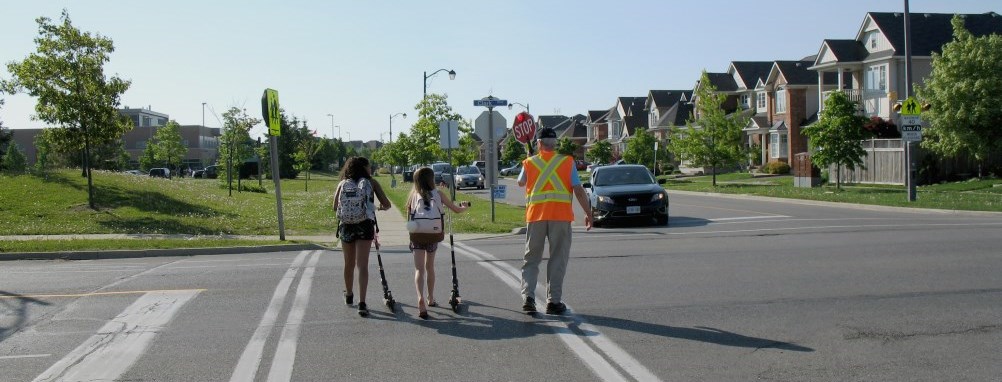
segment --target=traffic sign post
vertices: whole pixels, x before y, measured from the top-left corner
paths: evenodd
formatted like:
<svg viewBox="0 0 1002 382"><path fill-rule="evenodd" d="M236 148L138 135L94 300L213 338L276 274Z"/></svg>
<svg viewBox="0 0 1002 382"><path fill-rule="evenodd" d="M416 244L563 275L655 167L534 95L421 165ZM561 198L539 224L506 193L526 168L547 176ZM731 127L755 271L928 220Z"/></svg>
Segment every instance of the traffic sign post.
<svg viewBox="0 0 1002 382"><path fill-rule="evenodd" d="M482 119L486 119L488 137L487 142L487 166L489 184L492 190L496 184L497 162L497 147L495 143L495 126L504 129L506 123L503 117L499 114L495 117L494 107L503 106L507 106L509 101L490 96L478 100L474 100L474 106L482 106L488 108L488 112L481 115L477 120L477 131L482 131L480 127L480 123ZM495 195L493 191L491 194L491 221L495 223ZM495 125L494 120L498 118L500 123Z"/></svg>
<svg viewBox="0 0 1002 382"><path fill-rule="evenodd" d="M900 121L902 140L905 144L906 175L907 201L915 201L917 197L915 181L916 169L912 146L912 142L921 142L921 117L922 109L917 99L912 96L908 96L901 104L900 114L901 118Z"/></svg>
<svg viewBox="0 0 1002 382"><path fill-rule="evenodd" d="M451 152L453 148L458 148L458 127L459 121L443 120L439 122L441 148L447 149L449 168L452 169L450 174L451 182L447 183L449 186L452 200L455 200L456 196L455 177L455 168L452 163L452 156Z"/></svg>
<svg viewBox="0 0 1002 382"><path fill-rule="evenodd" d="M266 89L262 97L262 111L263 119L267 125L269 133L271 172L272 177L275 184L275 192L277 208L277 216L279 228L280 240L285 241L284 223L278 160L278 140L281 132L280 127L281 119L278 98L278 91L271 89Z"/></svg>

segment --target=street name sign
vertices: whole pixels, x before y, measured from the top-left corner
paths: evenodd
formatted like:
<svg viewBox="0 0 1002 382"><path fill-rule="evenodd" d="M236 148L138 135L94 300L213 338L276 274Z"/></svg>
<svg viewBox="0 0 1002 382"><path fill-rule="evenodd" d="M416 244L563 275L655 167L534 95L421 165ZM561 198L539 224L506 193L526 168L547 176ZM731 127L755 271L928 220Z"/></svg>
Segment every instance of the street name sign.
<svg viewBox="0 0 1002 382"><path fill-rule="evenodd" d="M490 107L490 108L502 106L507 106L509 101L490 97L478 100L474 100L474 106Z"/></svg>

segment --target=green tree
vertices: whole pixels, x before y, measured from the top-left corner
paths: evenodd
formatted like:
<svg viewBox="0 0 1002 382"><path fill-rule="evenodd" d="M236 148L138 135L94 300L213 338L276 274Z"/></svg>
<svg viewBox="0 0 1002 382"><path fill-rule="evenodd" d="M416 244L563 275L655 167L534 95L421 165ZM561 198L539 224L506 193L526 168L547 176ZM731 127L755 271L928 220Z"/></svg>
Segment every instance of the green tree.
<svg viewBox="0 0 1002 382"><path fill-rule="evenodd" d="M514 163L519 162L526 158L526 153L524 144L516 140L512 134L509 134L506 139L502 149L501 158L505 163Z"/></svg>
<svg viewBox="0 0 1002 382"><path fill-rule="evenodd" d="M25 172L26 166L26 158L20 147L16 142L12 142L8 147L2 158L2 162L0 168L1 169L11 174L21 174Z"/></svg>
<svg viewBox="0 0 1002 382"><path fill-rule="evenodd" d="M991 156L1002 154L1002 106L1002 45L1002 35L994 34L976 37L964 28L964 19L956 15L952 19L954 40L943 46L942 53L932 53L932 72L923 85L917 88L917 96L933 107L922 115L929 123L930 127L924 130L921 146L945 157L955 157L961 154L971 155L979 164L979 175L981 175L981 164Z"/></svg>
<svg viewBox="0 0 1002 382"><path fill-rule="evenodd" d="M479 144L473 138L471 134L467 133L461 133L458 143L460 147L452 150L452 163L454 166L471 164L479 155Z"/></svg>
<svg viewBox="0 0 1002 382"><path fill-rule="evenodd" d="M34 168L37 173L47 174L47 169L51 166L50 153L50 145L47 140L45 134L40 134L35 138L34 142L36 149L36 154L37 158L35 163Z"/></svg>
<svg viewBox="0 0 1002 382"><path fill-rule="evenodd" d="M446 152L441 147L441 140L439 132L439 122L443 120L450 120L463 121L462 117L449 106L445 95L430 94L414 107L418 112L418 118L412 127L410 133L410 143L407 148L407 152L410 163L419 164L425 164L446 158ZM461 131L463 126L461 121Z"/></svg>
<svg viewBox="0 0 1002 382"><path fill-rule="evenodd" d="M104 64L108 62L114 47L111 39L81 31L73 26L67 11L63 10L60 23L52 23L49 18L41 17L35 20L39 26L39 37L35 39L37 50L22 61L8 63L7 68L14 78L2 82L2 87L7 94L22 91L38 99L35 109L37 118L51 125L60 126L59 132L53 134L53 145L73 150L83 150L84 163L81 168L87 178L89 207L96 210L93 183L89 163L91 147L120 140L122 135L131 125L117 111L120 95L128 89L130 82L114 76L109 78L104 75Z"/></svg>
<svg viewBox="0 0 1002 382"><path fill-rule="evenodd" d="M139 158L139 162L140 170L147 173L150 169L158 166L158 162L155 158L154 150L152 145L147 145L143 151Z"/></svg>
<svg viewBox="0 0 1002 382"><path fill-rule="evenodd" d="M154 160L173 170L179 170L186 154L187 150L182 141L180 126L176 121L170 120L166 125L158 129L154 135L152 142L147 146L147 150L152 150Z"/></svg>
<svg viewBox="0 0 1002 382"><path fill-rule="evenodd" d="M562 137L558 139L557 144L556 151L560 154L572 156L572 157L579 146L568 137Z"/></svg>
<svg viewBox="0 0 1002 382"><path fill-rule="evenodd" d="M2 120L0 120L0 157L3 156L8 145L12 140L12 132L8 129L3 126ZM0 98L0 109L4 104L4 100Z"/></svg>
<svg viewBox="0 0 1002 382"><path fill-rule="evenodd" d="M326 145L326 141L315 136L312 135L308 138L300 141L296 152L293 157L295 161L294 165L297 171L306 173L305 189L308 193L308 188L310 177L310 170L313 166L313 159L322 148Z"/></svg>
<svg viewBox="0 0 1002 382"><path fill-rule="evenodd" d="M239 184L239 170L247 159L254 155L252 141L249 135L250 128L259 123L259 119L250 117L245 111L236 107L232 107L223 114L224 123L222 135L220 139L218 162L220 172L219 180L225 184L232 194L232 185L233 175L236 175Z"/></svg>
<svg viewBox="0 0 1002 382"><path fill-rule="evenodd" d="M587 151L586 156L588 159L594 163L599 164L609 163L613 157L611 143L607 140L601 140L594 143L591 148Z"/></svg>
<svg viewBox="0 0 1002 382"><path fill-rule="evenodd" d="M642 128L638 128L627 143L627 147L623 155L623 159L629 163L643 164L654 171L654 149L655 137ZM658 159L666 159L662 157Z"/></svg>
<svg viewBox="0 0 1002 382"><path fill-rule="evenodd" d="M748 122L748 117L742 116L740 112L728 114L722 107L728 95L722 93L718 93L716 87L711 84L705 69L695 93L697 101L696 108L700 114L697 121L688 121L686 130L675 131L670 150L682 159L700 167L711 167L712 175L712 185L716 187L717 168L737 166L746 158L745 150L741 139L742 129Z"/></svg>
<svg viewBox="0 0 1002 382"><path fill-rule="evenodd" d="M866 154L860 142L867 137L868 133L863 127L867 119L857 114L859 105L851 101L844 92L838 91L830 94L824 103L824 107L817 122L806 127L802 130L814 150L811 154L811 161L820 168L828 168L834 164L839 171L844 166L853 169L864 164L863 158ZM836 173L836 188L840 189L840 180L841 170Z"/></svg>

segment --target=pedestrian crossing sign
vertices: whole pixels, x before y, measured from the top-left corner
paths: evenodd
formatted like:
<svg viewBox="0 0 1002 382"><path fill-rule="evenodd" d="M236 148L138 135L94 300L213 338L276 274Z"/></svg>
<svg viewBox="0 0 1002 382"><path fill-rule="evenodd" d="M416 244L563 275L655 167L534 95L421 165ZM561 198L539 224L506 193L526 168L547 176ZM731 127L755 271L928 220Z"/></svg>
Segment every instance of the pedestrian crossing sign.
<svg viewBox="0 0 1002 382"><path fill-rule="evenodd" d="M902 103L900 113L903 116L920 116L922 109L916 98L912 97L909 97Z"/></svg>

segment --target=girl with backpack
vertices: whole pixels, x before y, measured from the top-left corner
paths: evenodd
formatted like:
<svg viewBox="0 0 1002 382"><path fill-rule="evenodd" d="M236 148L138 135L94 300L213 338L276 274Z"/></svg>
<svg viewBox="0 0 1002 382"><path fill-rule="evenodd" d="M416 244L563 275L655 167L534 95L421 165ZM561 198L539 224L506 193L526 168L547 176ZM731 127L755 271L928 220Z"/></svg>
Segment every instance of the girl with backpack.
<svg viewBox="0 0 1002 382"><path fill-rule="evenodd" d="M408 210L409 220L408 225L411 241L409 246L414 256L415 274L415 285L418 298L419 317L423 319L429 318L425 306L438 307L434 297L435 273L434 268L434 258L438 247L438 243L444 239L444 221L441 208L443 205L457 213L465 211L470 205L466 202L462 202L458 206L451 201L447 194L436 188L433 168L423 167L413 173L413 187L408 198ZM430 224L438 228L432 230L436 233L422 233L430 230L423 228L418 228L419 223L423 225ZM426 220L435 220L437 215L438 223L430 223ZM427 279L427 299L424 292Z"/></svg>
<svg viewBox="0 0 1002 382"><path fill-rule="evenodd" d="M350 157L342 170L339 183L333 199L333 207L338 218L337 236L340 240L344 259L344 275L345 289L343 293L347 305L353 304L353 283L355 268L358 272L358 289L359 293L358 314L364 317L369 313L365 302L369 275L368 269L370 248L378 229L376 222L374 199L378 199L380 203L379 210L388 210L391 204L378 182L372 179L369 159L362 157Z"/></svg>

